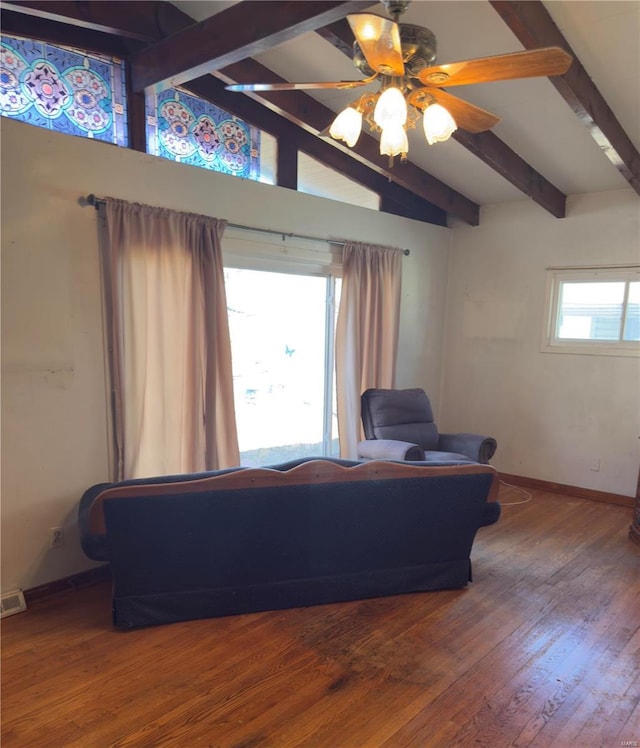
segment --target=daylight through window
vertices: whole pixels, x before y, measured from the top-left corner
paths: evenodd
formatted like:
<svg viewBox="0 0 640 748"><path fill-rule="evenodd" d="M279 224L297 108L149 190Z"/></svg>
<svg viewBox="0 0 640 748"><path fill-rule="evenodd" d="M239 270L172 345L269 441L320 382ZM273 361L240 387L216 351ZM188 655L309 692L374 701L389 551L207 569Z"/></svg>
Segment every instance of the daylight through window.
<svg viewBox="0 0 640 748"><path fill-rule="evenodd" d="M561 352L618 355L640 355L640 267L613 268L603 268L550 269L548 273L547 294L547 312L543 350Z"/></svg>
<svg viewBox="0 0 640 748"><path fill-rule="evenodd" d="M232 355L235 409L242 466L273 464L303 457L339 454L335 397L333 347L339 279L335 277L273 272L227 267L224 271Z"/></svg>

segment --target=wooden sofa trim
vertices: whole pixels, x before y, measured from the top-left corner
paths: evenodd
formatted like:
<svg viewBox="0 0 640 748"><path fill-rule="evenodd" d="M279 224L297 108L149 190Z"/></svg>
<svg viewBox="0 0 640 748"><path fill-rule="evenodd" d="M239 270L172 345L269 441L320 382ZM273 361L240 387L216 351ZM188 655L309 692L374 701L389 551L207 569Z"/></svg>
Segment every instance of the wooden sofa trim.
<svg viewBox="0 0 640 748"><path fill-rule="evenodd" d="M251 488L304 485L316 483L339 483L355 481L379 480L470 475L491 473L493 477L487 501L497 501L499 483L496 471L492 466L483 464L471 465L432 466L380 461L365 462L354 466L345 466L322 460L312 460L285 471L269 468L244 468L233 472L210 476L206 478L166 483L145 483L107 488L95 497L90 509L89 524L91 533L102 535L106 533L103 506L104 499L168 495L185 491L199 493L214 490L234 490Z"/></svg>

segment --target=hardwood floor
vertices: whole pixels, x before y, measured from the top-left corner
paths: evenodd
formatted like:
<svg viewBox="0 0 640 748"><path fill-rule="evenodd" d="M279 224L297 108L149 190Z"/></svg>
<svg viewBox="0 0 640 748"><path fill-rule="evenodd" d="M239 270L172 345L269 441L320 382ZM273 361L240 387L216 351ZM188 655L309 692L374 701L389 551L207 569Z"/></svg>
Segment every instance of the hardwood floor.
<svg viewBox="0 0 640 748"><path fill-rule="evenodd" d="M474 581L466 590L443 591L183 623L126 632L114 631L110 621L110 588L105 583L35 601L26 612L2 621L2 746L105 748L113 746L158 746L240 748L304 746L313 748L523 746L563 748L571 746L637 746L640 742L640 548L627 537L632 513L629 508L531 490L532 501L505 506L499 523L479 531L472 554ZM501 502L519 502L523 496L510 487L501 487Z"/></svg>

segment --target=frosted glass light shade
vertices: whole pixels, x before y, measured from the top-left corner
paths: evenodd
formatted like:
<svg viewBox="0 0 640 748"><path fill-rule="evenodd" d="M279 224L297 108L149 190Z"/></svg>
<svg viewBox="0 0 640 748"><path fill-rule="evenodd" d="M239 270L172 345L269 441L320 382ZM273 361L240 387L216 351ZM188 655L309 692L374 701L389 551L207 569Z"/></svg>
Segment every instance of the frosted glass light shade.
<svg viewBox="0 0 640 748"><path fill-rule="evenodd" d="M457 128L457 124L451 115L445 108L438 104L432 104L424 110L423 119L423 126L426 139L429 144L448 140L452 134Z"/></svg>
<svg viewBox="0 0 640 748"><path fill-rule="evenodd" d="M401 91L397 88L393 87L388 87L380 96L376 104L373 117L376 124L382 129L386 128L389 125L397 125L402 126L406 123L407 117L407 103Z"/></svg>
<svg viewBox="0 0 640 748"><path fill-rule="evenodd" d="M340 112L331 125L329 132L330 136L338 140L344 140L349 147L353 147L358 140L362 127L362 114L352 107L348 107Z"/></svg>
<svg viewBox="0 0 640 748"><path fill-rule="evenodd" d="M382 155L395 156L408 153L408 141L406 131L402 125L395 124L391 124L382 129L380 145L380 152Z"/></svg>

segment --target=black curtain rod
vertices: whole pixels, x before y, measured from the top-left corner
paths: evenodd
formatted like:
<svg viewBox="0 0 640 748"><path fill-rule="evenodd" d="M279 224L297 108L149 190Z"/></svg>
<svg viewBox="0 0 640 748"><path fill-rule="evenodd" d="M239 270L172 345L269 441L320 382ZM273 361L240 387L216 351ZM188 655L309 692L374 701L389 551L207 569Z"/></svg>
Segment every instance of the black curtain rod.
<svg viewBox="0 0 640 748"><path fill-rule="evenodd" d="M270 229L260 228L239 224L229 223L227 225L228 228L236 229L281 236L283 240L287 238L294 238L315 241L321 241L340 246L345 246L348 242L339 240L333 240L324 238L279 231ZM86 198L86 203L91 206L97 208L101 205L105 204L105 200L93 194L89 194ZM403 249L402 251L405 256L410 256L410 249Z"/></svg>

